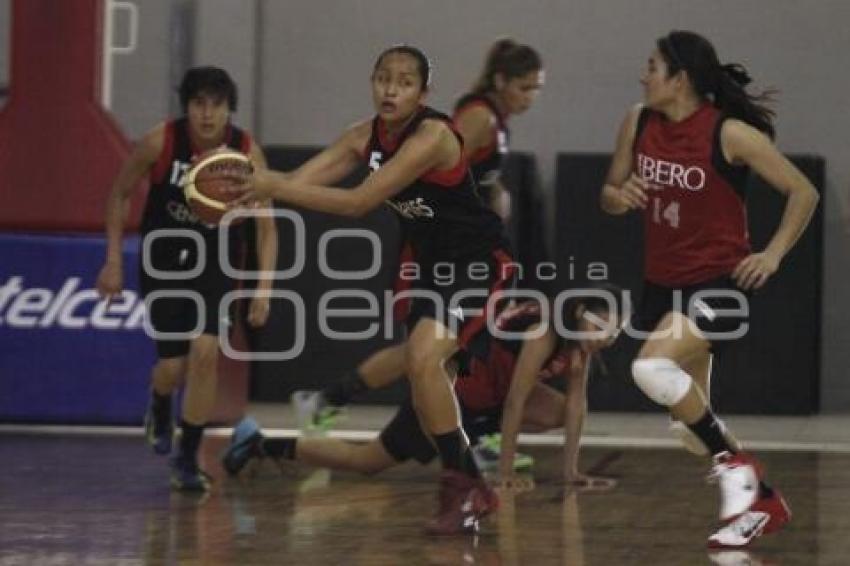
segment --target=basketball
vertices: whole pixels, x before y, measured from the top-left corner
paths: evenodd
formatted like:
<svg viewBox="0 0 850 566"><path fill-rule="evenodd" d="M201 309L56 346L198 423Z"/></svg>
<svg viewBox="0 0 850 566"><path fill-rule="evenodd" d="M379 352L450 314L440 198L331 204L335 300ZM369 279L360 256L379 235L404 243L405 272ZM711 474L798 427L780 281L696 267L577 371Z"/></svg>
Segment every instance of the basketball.
<svg viewBox="0 0 850 566"><path fill-rule="evenodd" d="M234 195L227 191L234 185L234 177L249 175L253 168L250 159L244 154L227 148L220 148L205 153L200 156L194 166L188 171L184 186L184 192L185 198L192 211L196 214L201 221L207 224L218 224L227 211L227 202L234 199Z"/></svg>

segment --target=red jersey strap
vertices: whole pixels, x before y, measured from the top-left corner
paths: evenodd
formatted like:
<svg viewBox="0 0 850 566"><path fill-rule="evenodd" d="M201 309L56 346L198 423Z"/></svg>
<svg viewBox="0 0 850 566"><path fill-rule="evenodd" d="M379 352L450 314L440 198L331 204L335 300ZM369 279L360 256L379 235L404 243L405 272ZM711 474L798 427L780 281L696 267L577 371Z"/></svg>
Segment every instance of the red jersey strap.
<svg viewBox="0 0 850 566"><path fill-rule="evenodd" d="M448 187L452 187L458 185L463 178L468 172L468 159L462 154L457 163L452 169L446 170L432 170L421 177L424 181Z"/></svg>
<svg viewBox="0 0 850 566"><path fill-rule="evenodd" d="M152 184L156 185L164 182L164 177L168 172L173 156L175 133L175 121L168 121L165 127L163 148L158 157L156 162L151 170L150 177Z"/></svg>
<svg viewBox="0 0 850 566"><path fill-rule="evenodd" d="M249 154L253 144L253 139L251 135L247 131L243 131L240 147L240 151L245 154Z"/></svg>

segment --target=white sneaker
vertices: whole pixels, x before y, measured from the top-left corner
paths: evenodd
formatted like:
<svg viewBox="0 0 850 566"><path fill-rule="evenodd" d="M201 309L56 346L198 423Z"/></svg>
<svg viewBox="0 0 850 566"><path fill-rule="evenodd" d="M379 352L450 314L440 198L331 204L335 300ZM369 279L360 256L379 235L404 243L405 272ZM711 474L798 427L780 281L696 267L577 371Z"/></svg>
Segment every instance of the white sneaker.
<svg viewBox="0 0 850 566"><path fill-rule="evenodd" d="M719 516L721 521L727 521L749 510L759 498L760 484L763 473L761 466L752 456L741 452L734 454L724 452L714 457L714 464L711 475L719 482L721 499Z"/></svg>

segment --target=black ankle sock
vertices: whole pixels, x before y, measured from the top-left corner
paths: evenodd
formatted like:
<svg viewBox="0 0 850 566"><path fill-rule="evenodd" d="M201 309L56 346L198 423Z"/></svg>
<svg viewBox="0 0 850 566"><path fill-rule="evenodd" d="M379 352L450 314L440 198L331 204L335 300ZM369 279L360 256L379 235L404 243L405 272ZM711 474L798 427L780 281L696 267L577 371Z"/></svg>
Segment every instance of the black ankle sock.
<svg viewBox="0 0 850 566"><path fill-rule="evenodd" d="M154 420L154 426L155 432L160 433L166 430L170 423L171 417L171 394L161 395L152 389L151 399L151 403Z"/></svg>
<svg viewBox="0 0 850 566"><path fill-rule="evenodd" d="M181 420L180 427L181 425L182 435L180 440L179 453L181 457L193 462L197 462L197 455L202 439L204 429L204 425L193 425Z"/></svg>
<svg viewBox="0 0 850 566"><path fill-rule="evenodd" d="M470 449L462 433L461 429L456 429L448 433L433 436L442 464L443 468L460 471L476 478L481 475Z"/></svg>
<svg viewBox="0 0 850 566"><path fill-rule="evenodd" d="M324 396L328 403L334 406L343 406L349 403L352 398L359 394L368 390L369 388L358 371L355 370L348 373L339 380L331 384L322 390Z"/></svg>
<svg viewBox="0 0 850 566"><path fill-rule="evenodd" d="M294 460L296 455L296 450L297 438L264 438L260 446L264 455L274 459L281 459Z"/></svg>
<svg viewBox="0 0 850 566"><path fill-rule="evenodd" d="M729 444L724 435L721 424L710 410L706 410L705 414L695 423L686 425L704 443L712 455L716 455L723 452L727 452L734 453L735 451Z"/></svg>

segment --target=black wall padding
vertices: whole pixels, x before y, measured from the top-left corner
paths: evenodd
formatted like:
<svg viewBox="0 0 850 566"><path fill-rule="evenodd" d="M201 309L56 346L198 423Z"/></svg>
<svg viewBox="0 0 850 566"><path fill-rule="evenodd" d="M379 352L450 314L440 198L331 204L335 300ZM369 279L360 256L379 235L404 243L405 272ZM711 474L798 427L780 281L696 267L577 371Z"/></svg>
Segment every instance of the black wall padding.
<svg viewBox="0 0 850 566"><path fill-rule="evenodd" d="M535 157L528 153L511 153L507 158L503 167L502 182L511 195L512 213L508 223L508 229L512 242L515 260L522 265L522 279L517 281L517 287L527 289L533 289L548 293L552 291L554 283L538 277L539 273L535 266L552 261L546 238L546 225L549 221L545 208L545 201L542 191L539 173ZM544 271L544 277L548 277L549 271Z"/></svg>
<svg viewBox="0 0 850 566"><path fill-rule="evenodd" d="M354 367L373 352L393 342L384 338L383 324L376 338L364 341L331 341L320 333L316 312L319 299L325 292L339 288L361 289L376 294L381 305L384 290L391 289L398 266L399 242L399 226L394 214L385 206L360 219L349 219L337 216L296 209L302 216L306 227L306 262L301 274L290 280L276 282L275 287L297 292L306 304L305 346L302 355L287 361L261 362L253 365L251 399L263 401L285 401L295 389L318 389ZM320 271L316 252L319 239L324 232L339 228L367 228L378 234L382 243L381 271L370 279L340 283L324 276ZM294 343L294 310L285 301L274 301L269 323L259 334L256 347L260 351L282 351L291 348ZM365 242L350 240L343 243L329 245L328 265L338 270L363 270L369 267L371 259L371 246ZM287 171L294 169L318 152L319 148L270 146L264 148L271 168ZM279 270L290 266L294 251L291 223L281 219L278 223L279 237ZM351 332L366 328L371 321L334 319L330 324L334 330ZM403 395L404 387L394 387L366 397L367 401L393 401ZM341 182L340 186L351 187L365 177L365 167ZM346 304L339 301L333 304L338 308L364 308L361 300ZM383 319L384 311L381 307L379 320ZM396 337L401 329L395 328Z"/></svg>
<svg viewBox="0 0 850 566"><path fill-rule="evenodd" d="M770 414L810 414L818 411L819 401L822 251L822 206L819 206L809 227L771 280L751 301L751 326L748 334L716 356L711 391L715 408L721 413ZM605 214L599 207L599 196L610 158L608 154L560 154L557 161L556 178L556 254L560 288L581 286L587 279L589 262L602 262L608 266L611 281L631 290L638 302L642 284L642 220L637 213L616 217ZM595 410L610 411L658 410L632 383L629 366L640 345L624 335L603 357L607 376L596 367L589 385L590 407ZM753 250L762 250L780 221L785 198L753 175L749 183L747 207ZM823 195L825 163L821 157L798 155L791 158Z"/></svg>

